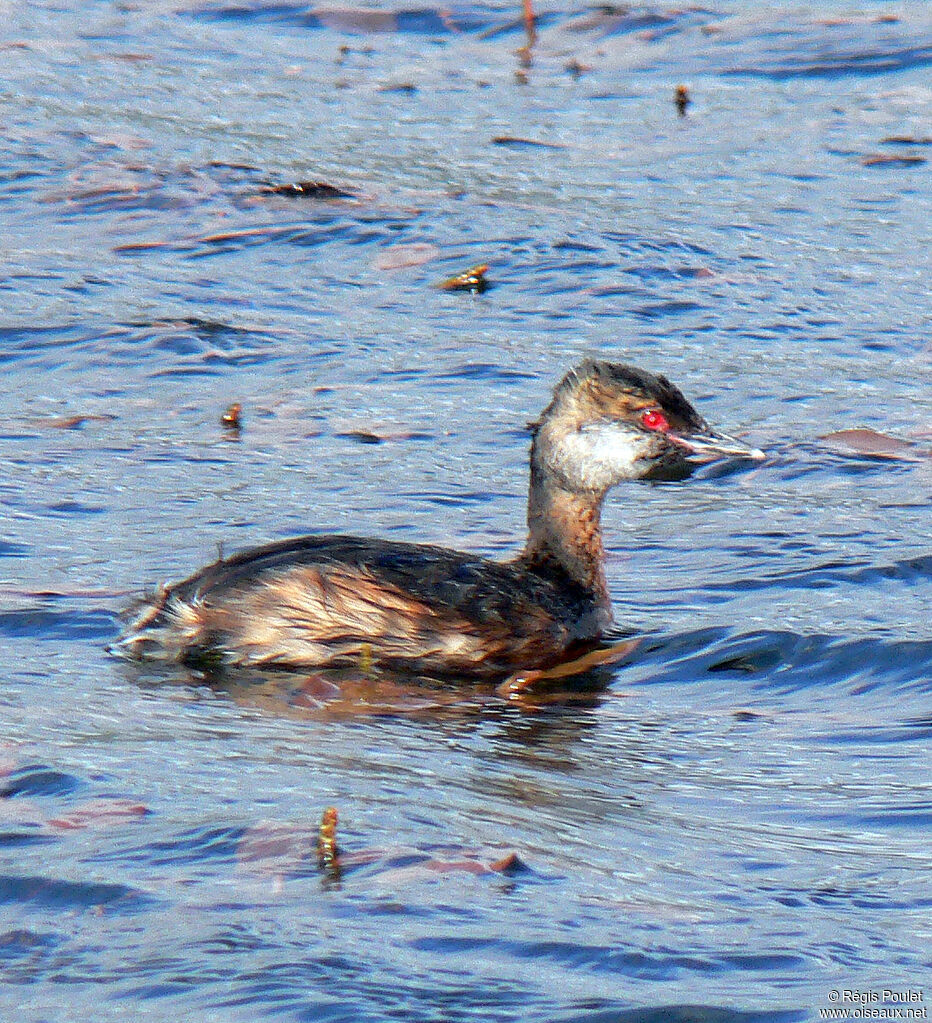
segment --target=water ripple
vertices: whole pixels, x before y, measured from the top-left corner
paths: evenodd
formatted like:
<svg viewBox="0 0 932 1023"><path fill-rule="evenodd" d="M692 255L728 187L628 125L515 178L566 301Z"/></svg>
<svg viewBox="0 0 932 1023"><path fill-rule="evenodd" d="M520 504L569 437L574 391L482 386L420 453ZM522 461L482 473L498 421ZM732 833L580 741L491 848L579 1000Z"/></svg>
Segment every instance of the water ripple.
<svg viewBox="0 0 932 1023"><path fill-rule="evenodd" d="M6 236L0 333L3 423L0 793L0 1017L24 1023L135 1018L332 1020L461 1018L482 1023L782 1023L814 1017L834 986L914 985L927 972L929 785L932 678L929 529L927 230L932 19L928 5L607 5L577 0L541 12L532 41L515 2L330 7L287 0L180 0L82 5L79 22L43 0L2 8L4 162L0 190ZM240 545L317 530L417 539L510 556L521 542L529 422L561 374L585 355L630 361L670 375L712 423L770 452L761 466L712 465L682 484L620 487L605 509L616 616L642 640L625 662L520 700L454 682L258 672L211 679L179 667L118 664L103 651L129 593L210 559L220 539ZM829 450L820 436L859 429L915 441L916 458L892 462ZM485 294L443 291L440 281L488 263ZM317 849L323 808L338 808L337 852ZM243 404L242 428L233 439L219 419L233 401Z"/></svg>

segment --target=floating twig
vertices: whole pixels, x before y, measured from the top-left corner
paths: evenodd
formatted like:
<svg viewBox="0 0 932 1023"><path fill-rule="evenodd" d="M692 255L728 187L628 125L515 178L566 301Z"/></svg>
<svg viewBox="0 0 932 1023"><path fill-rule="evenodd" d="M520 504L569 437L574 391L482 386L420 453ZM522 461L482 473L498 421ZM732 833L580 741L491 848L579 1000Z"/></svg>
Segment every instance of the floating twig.
<svg viewBox="0 0 932 1023"><path fill-rule="evenodd" d="M532 50L537 41L536 16L533 7L532 0L522 0L523 9L522 15L526 38L525 45L516 50L521 68L529 68L532 63Z"/></svg>
<svg viewBox="0 0 932 1023"><path fill-rule="evenodd" d="M927 146L932 145L932 137L900 136L889 136L881 139L881 144L921 146Z"/></svg>
<svg viewBox="0 0 932 1023"><path fill-rule="evenodd" d="M923 156L911 154L893 154L887 155L881 154L864 156L860 162L864 167L877 166L911 166L923 164L927 162L927 158Z"/></svg>
<svg viewBox="0 0 932 1023"><path fill-rule="evenodd" d="M522 0L523 4L523 18L527 39L527 46L529 50L536 42L537 37L536 24L536 16L533 7L532 0Z"/></svg>
<svg viewBox="0 0 932 1023"><path fill-rule="evenodd" d="M318 834L318 858L321 868L331 870L337 869L339 852L337 844L336 833L338 818L338 810L334 807L327 807L323 812Z"/></svg>

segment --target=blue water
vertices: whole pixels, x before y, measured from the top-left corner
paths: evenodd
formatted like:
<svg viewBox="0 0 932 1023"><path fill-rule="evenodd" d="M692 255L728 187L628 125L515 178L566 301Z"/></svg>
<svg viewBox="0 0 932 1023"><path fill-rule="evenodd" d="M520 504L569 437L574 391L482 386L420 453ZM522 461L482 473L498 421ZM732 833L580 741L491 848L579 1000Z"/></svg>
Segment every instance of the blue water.
<svg viewBox="0 0 932 1023"><path fill-rule="evenodd" d="M618 1023L779 1023L818 1018L835 991L932 991L932 738L930 287L932 276L932 7L884 2L612 8L544 5L528 63L518 5L327 8L295 3L157 2L5 5L0 19L3 265L0 281L0 650L0 1019L15 1021L489 1020ZM631 658L578 686L511 702L477 687L252 674L210 683L179 670L127 666L106 656L120 609L148 586L187 573L224 550L318 529L422 540L506 558L522 542L528 422L566 368L586 354L629 360L674 378L710 421L769 452L757 467L709 467L686 482L619 487L605 508L609 576L619 626L644 637ZM871 458L820 439L858 426L917 442L915 458ZM435 284L479 262L490 266L484 295L440 291ZM317 825L325 806L339 809L339 859L318 861ZM268 186L320 179L350 194L333 199L268 194ZM224 431L219 415L233 400L243 403L242 433ZM672 97L682 83L693 101L679 118Z"/></svg>

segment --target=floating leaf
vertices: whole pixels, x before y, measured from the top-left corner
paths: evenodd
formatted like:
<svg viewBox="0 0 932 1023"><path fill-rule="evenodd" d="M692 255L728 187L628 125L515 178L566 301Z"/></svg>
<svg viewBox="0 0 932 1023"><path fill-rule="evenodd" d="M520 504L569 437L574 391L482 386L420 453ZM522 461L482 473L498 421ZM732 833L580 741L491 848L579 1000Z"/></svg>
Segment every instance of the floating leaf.
<svg viewBox="0 0 932 1023"><path fill-rule="evenodd" d="M836 431L819 438L833 447L847 452L883 458L915 459L928 456L928 452L921 450L915 443L881 433L868 428L859 428Z"/></svg>
<svg viewBox="0 0 932 1023"><path fill-rule="evenodd" d="M446 875L459 874L482 876L497 874L508 876L533 872L513 850L490 861L485 853L451 849L443 856L423 856L414 863L409 860L418 853L414 850L397 853L386 863L386 868L377 872L378 883L400 886L437 879ZM401 865L393 865L392 860L396 862Z"/></svg>
<svg viewBox="0 0 932 1023"><path fill-rule="evenodd" d="M80 805L68 813L48 821L50 827L62 830L76 830L88 828L106 828L149 815L151 811L142 803L119 798L107 799L102 798Z"/></svg>

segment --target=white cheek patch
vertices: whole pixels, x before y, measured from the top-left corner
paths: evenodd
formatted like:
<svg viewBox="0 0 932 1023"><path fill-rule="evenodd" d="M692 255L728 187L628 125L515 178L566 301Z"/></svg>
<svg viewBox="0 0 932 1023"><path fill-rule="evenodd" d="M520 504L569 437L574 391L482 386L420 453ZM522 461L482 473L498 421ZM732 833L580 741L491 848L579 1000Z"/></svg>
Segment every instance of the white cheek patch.
<svg viewBox="0 0 932 1023"><path fill-rule="evenodd" d="M560 437L551 448L548 459L549 467L575 490L602 491L624 479L639 478L646 468L638 464L640 459L650 454L651 436L635 433L611 423L590 425Z"/></svg>

